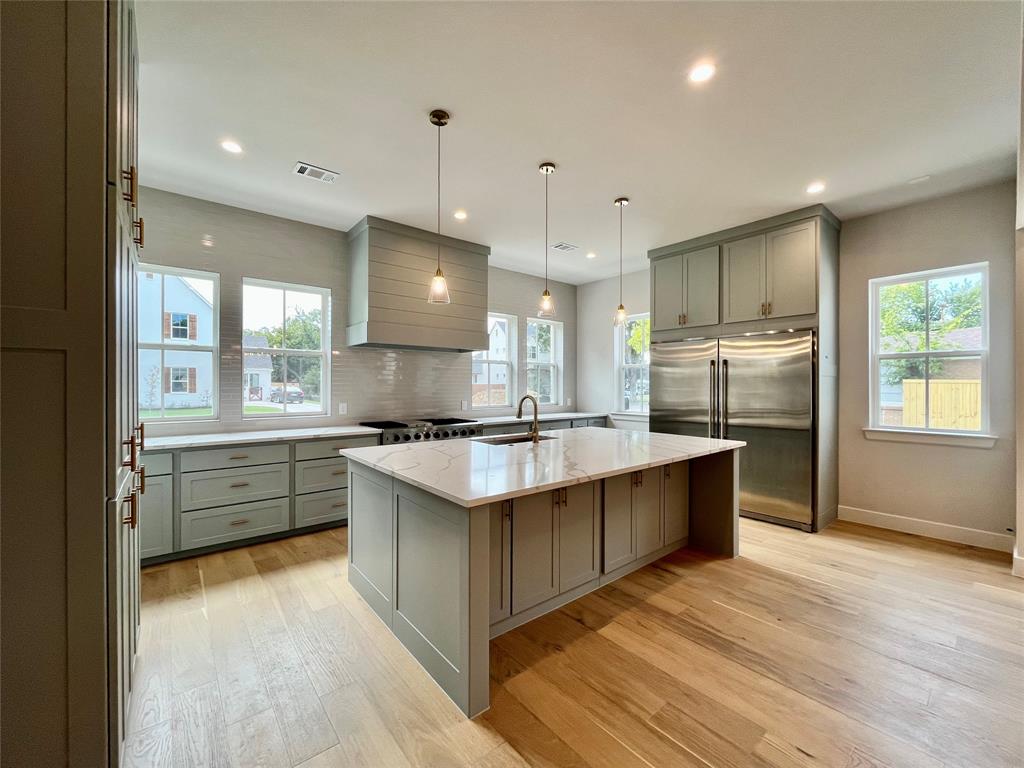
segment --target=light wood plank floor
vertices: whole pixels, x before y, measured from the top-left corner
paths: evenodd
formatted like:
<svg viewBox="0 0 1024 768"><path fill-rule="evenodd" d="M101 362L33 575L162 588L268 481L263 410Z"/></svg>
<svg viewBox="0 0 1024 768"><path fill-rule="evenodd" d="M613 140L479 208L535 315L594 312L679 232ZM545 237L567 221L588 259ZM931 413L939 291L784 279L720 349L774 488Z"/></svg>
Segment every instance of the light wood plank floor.
<svg viewBox="0 0 1024 768"><path fill-rule="evenodd" d="M492 709L468 722L379 622L346 581L346 528L146 568L143 574L143 624L125 765L258 767L556 766L560 768L710 766L906 768L1024 766L1024 582L1009 575L1009 556L841 523L816 536L746 520L741 527L741 558L723 561L680 552L492 642Z"/></svg>

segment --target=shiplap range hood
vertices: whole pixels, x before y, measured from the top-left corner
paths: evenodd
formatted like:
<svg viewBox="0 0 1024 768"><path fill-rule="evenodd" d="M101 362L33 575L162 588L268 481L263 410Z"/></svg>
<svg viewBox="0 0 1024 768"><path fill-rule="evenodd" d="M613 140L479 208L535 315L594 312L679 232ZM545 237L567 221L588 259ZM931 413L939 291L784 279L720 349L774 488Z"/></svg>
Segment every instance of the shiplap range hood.
<svg viewBox="0 0 1024 768"><path fill-rule="evenodd" d="M432 233L368 215L348 232L348 312L346 336L348 346L406 348L465 352L488 349L487 319L489 247ZM429 304L426 300L428 287L436 269L438 244L451 296L451 304Z"/></svg>

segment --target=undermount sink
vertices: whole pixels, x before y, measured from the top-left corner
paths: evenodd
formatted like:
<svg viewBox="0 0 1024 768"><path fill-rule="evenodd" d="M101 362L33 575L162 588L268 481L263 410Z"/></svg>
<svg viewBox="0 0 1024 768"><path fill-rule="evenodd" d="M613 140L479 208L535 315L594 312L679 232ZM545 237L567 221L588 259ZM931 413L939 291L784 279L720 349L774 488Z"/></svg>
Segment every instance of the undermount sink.
<svg viewBox="0 0 1024 768"><path fill-rule="evenodd" d="M510 434L481 439L477 441L494 445L508 445L520 443L529 442L533 440L532 436L528 434ZM554 437L541 435L538 440L542 441L555 439Z"/></svg>

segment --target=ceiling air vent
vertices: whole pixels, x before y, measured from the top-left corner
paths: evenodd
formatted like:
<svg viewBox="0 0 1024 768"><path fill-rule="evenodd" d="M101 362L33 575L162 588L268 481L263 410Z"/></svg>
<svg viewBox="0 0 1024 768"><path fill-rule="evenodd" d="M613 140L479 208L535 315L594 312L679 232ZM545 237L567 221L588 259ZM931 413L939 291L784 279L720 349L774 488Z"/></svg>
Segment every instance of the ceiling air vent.
<svg viewBox="0 0 1024 768"><path fill-rule="evenodd" d="M570 252L578 249L578 246L568 243L564 241L559 242L555 243L550 246L552 249L564 252Z"/></svg>
<svg viewBox="0 0 1024 768"><path fill-rule="evenodd" d="M295 174L330 184L334 183L338 174L337 173L308 163L299 162L295 165L293 170Z"/></svg>

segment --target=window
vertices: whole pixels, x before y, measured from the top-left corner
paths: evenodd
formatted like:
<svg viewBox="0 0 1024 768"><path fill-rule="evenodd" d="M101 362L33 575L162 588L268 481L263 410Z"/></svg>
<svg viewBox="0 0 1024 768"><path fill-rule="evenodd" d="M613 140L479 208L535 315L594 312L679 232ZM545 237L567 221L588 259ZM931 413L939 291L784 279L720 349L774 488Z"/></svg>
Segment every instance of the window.
<svg viewBox="0 0 1024 768"><path fill-rule="evenodd" d="M650 385L649 367L650 363L650 338L651 326L649 314L629 315L623 325L614 329L615 337L616 357L618 364L618 389L619 397L618 408L625 412L647 413L649 409Z"/></svg>
<svg viewBox="0 0 1024 768"><path fill-rule="evenodd" d="M140 416L144 421L179 419L208 419L217 417L218 362L219 277L212 273L140 264L137 275L138 302L137 317L138 364L138 396Z"/></svg>
<svg viewBox="0 0 1024 768"><path fill-rule="evenodd" d="M326 289L243 278L243 333L242 340L243 362L243 417L260 417L290 415L329 414L330 340L330 290Z"/></svg>
<svg viewBox="0 0 1024 768"><path fill-rule="evenodd" d="M482 351L473 351L472 356L471 402L472 408L511 406L515 390L513 361L516 348L515 333L518 319L513 316L490 313L488 317L489 349Z"/></svg>
<svg viewBox="0 0 1024 768"><path fill-rule="evenodd" d="M537 397L539 404L560 404L562 399L562 380L561 371L563 359L562 342L562 323L555 321L527 318L526 358L527 392Z"/></svg>
<svg viewBox="0 0 1024 768"><path fill-rule="evenodd" d="M923 431L987 432L988 426L987 370L988 356L987 262L958 267L870 280L871 329L871 427Z"/></svg>

